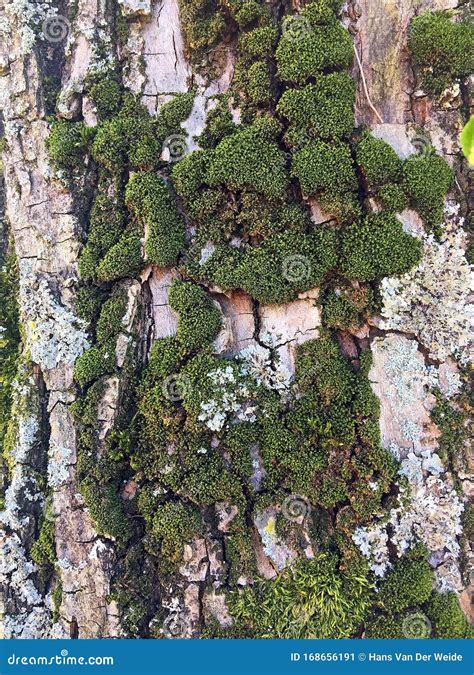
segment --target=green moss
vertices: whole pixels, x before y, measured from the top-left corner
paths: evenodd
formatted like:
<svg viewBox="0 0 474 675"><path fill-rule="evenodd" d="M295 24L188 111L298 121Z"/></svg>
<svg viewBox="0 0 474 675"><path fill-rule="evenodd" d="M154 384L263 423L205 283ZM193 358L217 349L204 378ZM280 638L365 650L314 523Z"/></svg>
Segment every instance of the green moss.
<svg viewBox="0 0 474 675"><path fill-rule="evenodd" d="M238 126L234 123L227 99L223 98L217 101L216 107L210 110L206 117L206 123L203 132L197 138L200 147L204 149L210 149L216 147L222 139L238 130Z"/></svg>
<svg viewBox="0 0 474 675"><path fill-rule="evenodd" d="M98 192L95 197L91 211L89 229L87 242L88 246L97 256L102 257L118 240L124 228L125 220L124 205L120 195L120 186L115 184L106 173L100 175L98 187Z"/></svg>
<svg viewBox="0 0 474 675"><path fill-rule="evenodd" d="M241 54L246 60L251 59L257 59L259 60L271 55L278 36L278 30L272 26L268 25L256 28L242 35L239 41L239 47Z"/></svg>
<svg viewBox="0 0 474 675"><path fill-rule="evenodd" d="M317 140L312 140L294 155L292 167L292 174L298 178L304 195L310 196L322 192L329 192L334 194L357 190L357 180L353 165L351 154L349 146L337 140L332 144Z"/></svg>
<svg viewBox="0 0 474 675"><path fill-rule="evenodd" d="M146 374L148 381L158 381L178 372L181 359L182 348L175 337L167 337L155 341L152 346L150 353L149 361Z"/></svg>
<svg viewBox="0 0 474 675"><path fill-rule="evenodd" d="M466 416L461 409L457 409L447 400L443 397L439 391L435 391L436 400L436 404L432 411L431 415L433 420L438 427L441 433L439 440L439 453L444 463L452 464L462 458L464 443L468 435L468 431L466 427Z"/></svg>
<svg viewBox="0 0 474 675"><path fill-rule="evenodd" d="M67 170L78 168L84 166L85 158L91 136L94 132L82 122L72 122L61 120L54 120L51 125L50 133L46 143L49 154L56 167Z"/></svg>
<svg viewBox="0 0 474 675"><path fill-rule="evenodd" d="M252 587L247 587L244 591L232 594L230 598L230 609L239 626L250 628L254 638L340 638L349 637L356 633L370 602L370 584L366 578L352 574L343 574L338 571L336 558L321 553L313 560L300 563L288 568L279 575L275 581L259 581Z"/></svg>
<svg viewBox="0 0 474 675"><path fill-rule="evenodd" d="M50 568L54 567L57 558L56 554L55 533L55 521L53 516L51 507L47 507L45 512L43 521L40 530L38 538L33 544L31 550L31 558L40 568Z"/></svg>
<svg viewBox="0 0 474 675"><path fill-rule="evenodd" d="M60 609L62 602L62 585L60 580L56 580L52 594L53 610L52 617L53 623L59 622L60 617Z"/></svg>
<svg viewBox="0 0 474 675"><path fill-rule="evenodd" d="M270 18L270 14L269 9L261 4L256 0L244 0L243 2L239 3L234 14L235 19L241 29L251 26L252 24L261 23L265 24L269 22Z"/></svg>
<svg viewBox="0 0 474 675"><path fill-rule="evenodd" d="M78 317L83 319L89 324L96 320L99 313L102 302L102 296L101 292L97 287L87 285L79 288L75 296L74 303L75 310Z"/></svg>
<svg viewBox="0 0 474 675"><path fill-rule="evenodd" d="M149 170L156 167L160 161L163 140L158 137L156 127L146 108L131 94L126 94L123 98L121 109L117 115L99 125L92 147L92 155L97 162L113 173L120 171L129 163L134 168Z"/></svg>
<svg viewBox="0 0 474 675"><path fill-rule="evenodd" d="M177 332L177 337L186 349L190 351L208 346L216 337L219 332L222 323L220 311L202 288L192 283L177 280L173 280L169 290L169 303L171 308L178 313L179 317Z"/></svg>
<svg viewBox="0 0 474 675"><path fill-rule="evenodd" d="M290 127L285 137L289 145L298 145L308 141L311 136L319 136L325 139L331 139L349 136L352 132L354 123L353 118L353 109L355 90L354 81L345 73L335 73L317 77L315 83L299 89L287 89L279 100L277 108L278 113L288 119Z"/></svg>
<svg viewBox="0 0 474 675"><path fill-rule="evenodd" d="M474 69L474 28L468 20L456 23L452 22L449 14L445 12L432 12L426 11L412 19L409 32L408 45L412 54L413 61L420 75L422 84L429 92L439 94L456 80L468 77Z"/></svg>
<svg viewBox="0 0 474 675"><path fill-rule="evenodd" d="M394 215L383 213L368 215L363 222L351 225L344 231L342 243L342 268L345 275L350 279L357 279L361 281L370 281L386 276L403 274L409 270L421 260L422 250L420 241L414 237L404 232L402 225Z"/></svg>
<svg viewBox="0 0 474 675"><path fill-rule="evenodd" d="M93 346L81 355L76 361L74 369L74 379L83 387L98 379L103 375L113 372L115 365L115 346L113 342L109 342L100 347Z"/></svg>
<svg viewBox="0 0 474 675"><path fill-rule="evenodd" d="M142 172L133 175L127 185L125 196L126 202L130 210L134 215L141 227L147 230L147 238L145 244L145 250L147 261L163 267L174 264L181 249L184 245L185 233L185 227L182 219L178 213L176 203L164 181L153 173Z"/></svg>
<svg viewBox="0 0 474 675"><path fill-rule="evenodd" d="M408 199L402 186L395 184L388 184L381 187L376 194L376 198L380 203L384 210L390 213L399 213L408 207Z"/></svg>
<svg viewBox="0 0 474 675"><path fill-rule="evenodd" d="M218 0L179 0L179 5L181 25L187 50L194 60L199 60L226 34L226 22L225 17L219 6Z"/></svg>
<svg viewBox="0 0 474 675"><path fill-rule="evenodd" d="M180 134L184 135L184 131L181 127L181 123L185 121L191 114L194 102L195 95L193 91L177 94L160 108L156 125L158 136L164 140L169 136L176 134Z"/></svg>
<svg viewBox="0 0 474 675"><path fill-rule="evenodd" d="M421 156L413 156L406 160L403 167L404 183L404 188L410 199L410 203L419 213L429 228L435 228L441 224L443 219L444 200L453 180L453 172L445 160L434 153Z"/></svg>
<svg viewBox="0 0 474 675"><path fill-rule="evenodd" d="M259 247L248 248L245 253L233 248L218 248L200 269L200 274L202 278L211 280L226 290L241 288L258 301L267 304L281 304L294 299L298 292L317 286L325 276L337 263L336 238L334 231L327 229L322 229L306 236L290 231L276 235Z"/></svg>
<svg viewBox="0 0 474 675"><path fill-rule="evenodd" d="M255 62L250 65L242 64L237 65L235 73L235 83L237 87L247 98L253 104L262 106L267 105L273 100L274 94L270 69L268 61L261 60Z"/></svg>
<svg viewBox="0 0 474 675"><path fill-rule="evenodd" d="M141 243L139 235L135 230L131 229L123 234L115 245L113 245L98 265L96 273L97 277L100 281L112 281L127 277L133 277L138 274L143 267L143 261L141 249Z"/></svg>
<svg viewBox="0 0 474 675"><path fill-rule="evenodd" d="M122 92L121 85L115 77L111 76L105 76L97 79L93 82L88 90L88 93L97 111L97 116L100 121L107 119L114 116L119 112L121 104Z"/></svg>
<svg viewBox="0 0 474 675"><path fill-rule="evenodd" d="M96 339L99 344L103 344L116 337L123 328L122 319L125 313L127 304L125 292L121 289L117 289L113 294L103 305L99 317L96 328Z"/></svg>
<svg viewBox="0 0 474 675"><path fill-rule="evenodd" d="M224 139L217 147L211 156L207 176L207 181L210 186L224 185L231 190L249 190L258 192L270 198L281 197L285 192L288 182L285 157L276 144L268 140L268 129L262 125L249 127Z"/></svg>
<svg viewBox="0 0 474 675"><path fill-rule="evenodd" d="M278 68L278 75L282 80L299 84L303 84L309 79L329 70L342 70L348 68L352 62L353 54L352 41L346 29L335 19L325 26L311 25L309 19L311 10L303 10L302 15L308 17L308 20L298 20L298 18L287 20L285 29L276 50L276 57Z"/></svg>
<svg viewBox="0 0 474 675"><path fill-rule="evenodd" d="M354 377L346 360L341 354L337 344L328 333L322 333L319 339L307 342L298 347L296 359L296 381L300 390L304 393L316 393L324 407L333 406L337 403L346 403L350 400L354 384Z"/></svg>
<svg viewBox="0 0 474 675"><path fill-rule="evenodd" d="M118 486L114 484L104 485L100 485L92 479L86 479L80 483L80 490L87 504L91 517L93 520L98 534L109 536L115 539L118 544L125 545L129 540L132 534L132 527L125 513L123 503L118 493Z"/></svg>
<svg viewBox="0 0 474 675"><path fill-rule="evenodd" d="M397 613L409 607L416 606L423 603L430 597L433 587L433 573L427 561L423 559L415 559L406 557L395 564L394 568L381 584L378 596L378 602L389 611Z"/></svg>
<svg viewBox="0 0 474 675"><path fill-rule="evenodd" d="M199 521L198 512L192 510L180 503L171 502L167 502L158 507L153 517L151 529L153 536L157 538L161 543L161 554L172 561L177 563L181 561L183 557L183 550L184 544L198 534L199 530Z"/></svg>
<svg viewBox="0 0 474 675"><path fill-rule="evenodd" d="M329 291L325 297L323 303L322 319L324 325L341 330L356 329L361 324L362 320L360 313L369 308L373 298L372 292L368 288L354 289L349 287L347 288L339 288Z"/></svg>
<svg viewBox="0 0 474 675"><path fill-rule="evenodd" d="M0 383L0 468L2 463L1 459L6 448L7 434L10 418L13 390L12 385L16 374L19 354L20 340L18 304L17 300L18 294L18 272L16 260L13 254L8 254L5 261L0 253Z"/></svg>
<svg viewBox="0 0 474 675"><path fill-rule="evenodd" d="M368 639L406 639L403 628L403 618L391 616L375 616L367 621L365 625L365 637Z"/></svg>
<svg viewBox="0 0 474 675"><path fill-rule="evenodd" d="M402 162L396 153L390 145L381 139L377 139L365 131L356 146L356 155L357 161L362 171L368 186L370 190L388 183L400 181L402 176Z"/></svg>
<svg viewBox="0 0 474 675"><path fill-rule="evenodd" d="M441 594L434 591L426 606L426 611L432 624L433 633L432 637L439 639L455 639L472 638L472 630L459 604L458 596L454 593L449 593Z"/></svg>

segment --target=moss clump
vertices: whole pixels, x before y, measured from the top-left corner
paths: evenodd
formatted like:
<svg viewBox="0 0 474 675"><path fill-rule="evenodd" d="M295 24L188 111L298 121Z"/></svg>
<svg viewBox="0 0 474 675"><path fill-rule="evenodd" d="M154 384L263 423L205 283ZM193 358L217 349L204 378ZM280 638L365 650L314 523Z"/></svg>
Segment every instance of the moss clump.
<svg viewBox="0 0 474 675"><path fill-rule="evenodd" d="M434 152L421 157L415 155L406 160L403 167L404 183L404 188L409 197L411 205L417 210L429 228L435 228L440 225L443 219L444 200L453 180L453 172L445 160Z"/></svg>
<svg viewBox="0 0 474 675"><path fill-rule="evenodd" d="M408 608L422 604L430 597L433 589L433 573L427 560L405 557L395 565L395 567L380 586L378 597L380 604L390 611L396 613Z"/></svg>
<svg viewBox="0 0 474 675"><path fill-rule="evenodd" d="M114 484L99 485L93 478L89 478L82 481L80 485L80 489L88 506L89 511L98 533L103 535L112 537L119 544L123 546L128 542L132 534L132 528L130 522L125 514L123 502L118 493L118 486Z"/></svg>
<svg viewBox="0 0 474 675"><path fill-rule="evenodd" d="M101 346L93 346L81 355L76 361L74 369L74 379L83 387L98 379L103 375L113 372L116 360L115 355L115 346L112 341Z"/></svg>
<svg viewBox="0 0 474 675"><path fill-rule="evenodd" d="M341 330L346 330L355 329L361 324L362 318L360 313L368 309L373 299L373 294L370 289L366 288L357 289L349 287L347 288L338 288L334 290L330 290L326 295L323 302L322 320L324 325Z"/></svg>
<svg viewBox="0 0 474 675"><path fill-rule="evenodd" d="M87 243L82 252L79 266L81 277L85 280L95 280L97 276L97 266L100 261L113 245L117 243L124 229L125 223L125 209L121 195L121 182L110 175L105 171L100 171L97 192L91 210Z"/></svg>
<svg viewBox="0 0 474 675"><path fill-rule="evenodd" d="M265 24L269 23L271 16L268 8L259 3L258 0L245 0L242 2L238 3L235 11L234 12L234 17L240 29L244 29L256 24Z"/></svg>
<svg viewBox="0 0 474 675"><path fill-rule="evenodd" d="M410 26L408 44L411 51L414 63L418 70L421 77L422 84L430 93L439 94L456 80L468 77L474 69L474 28L468 20L454 23L447 12L432 12L426 11L413 19Z"/></svg>
<svg viewBox="0 0 474 675"><path fill-rule="evenodd" d="M244 55L246 59L262 59L272 54L274 46L278 37L278 33L277 29L270 25L256 28L242 35L239 41L239 48Z"/></svg>
<svg viewBox="0 0 474 675"><path fill-rule="evenodd" d="M16 372L19 353L20 339L18 305L17 301L18 295L18 272L16 260L13 255L9 253L5 261L0 254L0 356L0 468L2 463L2 456L6 446L7 430L9 424L13 390L12 386Z"/></svg>
<svg viewBox="0 0 474 675"><path fill-rule="evenodd" d="M103 122L98 128L92 146L92 154L95 160L113 174L124 169L127 164L132 168L148 170L157 167L160 161L163 139L158 136L156 125L143 105L132 94L125 94L122 103L119 113L114 117Z"/></svg>
<svg viewBox="0 0 474 675"><path fill-rule="evenodd" d="M327 143L319 140L312 140L294 155L292 167L292 174L298 178L304 194L309 196L323 192L338 194L357 190L357 180L349 146L342 142Z"/></svg>
<svg viewBox="0 0 474 675"><path fill-rule="evenodd" d="M88 93L96 109L99 121L105 120L117 114L120 110L122 97L122 89L118 79L112 76L97 78L88 89Z"/></svg>
<svg viewBox="0 0 474 675"><path fill-rule="evenodd" d="M426 610L432 624L433 633L433 637L439 639L460 639L473 637L473 630L460 607L458 598L455 593L449 593L441 594L434 592L430 598L426 606Z"/></svg>
<svg viewBox="0 0 474 675"><path fill-rule="evenodd" d="M128 229L120 238L117 243L113 245L97 266L97 279L101 281L112 281L127 277L133 277L138 274L143 267L142 248L140 237L138 233L133 229Z"/></svg>
<svg viewBox="0 0 474 675"><path fill-rule="evenodd" d="M126 310L126 297L125 293L122 289L118 289L113 294L103 305L99 317L96 328L96 339L99 344L103 344L116 337L119 332L123 329L122 319Z"/></svg>
<svg viewBox="0 0 474 675"><path fill-rule="evenodd" d="M279 100L277 108L278 113L288 119L290 126L285 138L289 145L300 145L316 135L326 139L332 139L350 136L353 129L353 109L355 90L354 81L345 73L334 73L316 78L316 83L299 89L287 89Z"/></svg>
<svg viewBox="0 0 474 675"><path fill-rule="evenodd" d="M400 181L402 176L402 162L391 146L383 140L373 137L369 132L364 132L356 147L356 155L357 161L362 171L368 186L370 190L389 183Z"/></svg>
<svg viewBox="0 0 474 675"><path fill-rule="evenodd" d="M159 138L164 140L169 136L175 134L184 134L184 130L181 127L181 123L188 118L192 111L195 95L193 91L177 94L160 108L156 125L156 130Z"/></svg>
<svg viewBox="0 0 474 675"><path fill-rule="evenodd" d="M318 75L329 70L342 70L348 68L352 62L353 52L352 42L348 32L339 22L336 17L326 5L323 11L319 11L318 3L311 3L302 10L301 17L288 17L285 22L285 28L276 50L276 56L278 68L278 75L282 80L299 84L303 84L310 78ZM326 25L320 25L323 21Z"/></svg>
<svg viewBox="0 0 474 675"><path fill-rule="evenodd" d="M271 199L281 197L284 193L288 184L285 157L276 143L268 139L270 126L262 122L247 128L224 139L217 147L210 158L207 181L210 186L224 185L231 190L248 190L255 191L264 195Z"/></svg>
<svg viewBox="0 0 474 675"><path fill-rule="evenodd" d="M176 563L182 561L184 544L198 534L199 530L199 516L198 512L188 508L181 503L167 502L157 507L151 523L151 534L161 542L161 554L170 560Z"/></svg>
<svg viewBox="0 0 474 675"><path fill-rule="evenodd" d="M125 196L126 202L130 210L135 216L141 227L146 228L147 234L145 245L145 250L147 261L160 266L168 266L174 264L181 249L184 245L185 235L185 228L184 223L177 210L176 203L164 181L155 174L142 172L134 175L127 184Z"/></svg>
<svg viewBox="0 0 474 675"><path fill-rule="evenodd" d="M206 117L206 123L203 131L197 139L200 147L204 149L211 149L215 147L226 137L238 130L238 126L234 123L227 99L225 96L218 101L216 107L210 110Z"/></svg>
<svg viewBox="0 0 474 675"><path fill-rule="evenodd" d="M268 105L274 97L271 74L269 65L267 61L260 60L255 62L250 65L238 64L235 74L235 84L250 103L260 106Z"/></svg>
<svg viewBox="0 0 474 675"><path fill-rule="evenodd" d="M40 530L38 538L33 544L31 550L31 558L41 568L51 569L55 565L57 557L56 555L55 534L55 523L51 507L46 507L45 515Z"/></svg>
<svg viewBox="0 0 474 675"><path fill-rule="evenodd" d="M72 122L61 120L54 120L51 125L50 133L46 143L49 154L56 167L61 169L70 170L78 168L84 165L85 157L91 137L94 131L86 126L83 122Z"/></svg>
<svg viewBox="0 0 474 675"><path fill-rule="evenodd" d="M102 303L102 295L100 289L94 286L87 285L79 287L74 300L74 305L77 316L90 324L95 321L100 311Z"/></svg>
<svg viewBox="0 0 474 675"><path fill-rule="evenodd" d="M252 587L248 587L242 592L233 594L230 599L230 609L239 626L250 628L253 637L257 638L330 639L350 637L356 633L370 603L370 585L367 578L351 573L341 573L338 569L337 559L326 554L320 554L313 560L300 563L286 569L273 581L259 581Z"/></svg>
<svg viewBox="0 0 474 675"><path fill-rule="evenodd" d="M370 281L387 276L403 274L409 270L421 260L422 252L421 242L414 237L404 232L402 225L394 215L383 213L368 215L362 223L353 224L344 231L342 243L342 268L345 275L350 279L356 279L360 281Z"/></svg>
<svg viewBox="0 0 474 675"><path fill-rule="evenodd" d="M408 207L408 198L402 186L395 184L389 184L381 187L377 192L375 196L380 203L384 210L390 213L399 213Z"/></svg>
<svg viewBox="0 0 474 675"><path fill-rule="evenodd" d="M245 252L229 247L220 247L213 254L199 269L200 278L209 279L226 290L239 288L247 292L258 301L267 304L281 304L294 299L298 292L317 286L325 276L337 263L337 246L335 232L329 229L322 229L306 236L291 231L276 235L259 247L249 247Z"/></svg>
<svg viewBox="0 0 474 675"><path fill-rule="evenodd" d="M179 314L179 319L177 333L177 338L187 350L191 351L209 345L219 332L221 325L221 313L202 288L192 283L174 280L169 290L169 303L171 308Z"/></svg>
<svg viewBox="0 0 474 675"><path fill-rule="evenodd" d="M208 54L212 47L225 35L227 28L226 19L218 0L179 0L179 5L181 25L187 50L194 60L199 60L206 54Z"/></svg>

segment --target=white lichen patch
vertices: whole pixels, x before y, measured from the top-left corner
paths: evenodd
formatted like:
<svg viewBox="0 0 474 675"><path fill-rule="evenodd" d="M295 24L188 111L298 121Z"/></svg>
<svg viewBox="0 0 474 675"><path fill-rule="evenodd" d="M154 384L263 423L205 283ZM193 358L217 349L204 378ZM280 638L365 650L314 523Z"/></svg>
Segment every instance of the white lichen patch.
<svg viewBox="0 0 474 675"><path fill-rule="evenodd" d="M373 363L369 376L374 392L379 398L381 405L380 425L383 445L388 449L393 442L401 446L420 448L435 445L435 429L431 421L429 413L435 403L435 399L431 392L439 383L437 368L426 365L423 355L419 350L417 342L399 335L390 335L384 338L376 338L372 344Z"/></svg>
<svg viewBox="0 0 474 675"><path fill-rule="evenodd" d="M25 55L30 52L35 44L37 39L42 36L41 28L43 23L47 17L53 17L57 15L57 8L53 6L51 2L43 2L33 3L26 0L14 0L11 2L7 2L4 8L4 15L1 19L0 24L0 35L5 39L18 35L20 39L20 55Z"/></svg>
<svg viewBox="0 0 474 675"><path fill-rule="evenodd" d="M239 369L230 364L209 372L208 376L214 387L215 392L212 399L201 402L201 412L198 417L199 421L204 422L208 428L214 431L220 431L231 416L242 422L255 422L257 409L251 398L251 393L247 379Z"/></svg>
<svg viewBox="0 0 474 675"><path fill-rule="evenodd" d="M469 345L472 340L472 332L474 321L474 306L468 299L474 288L474 273L465 256L465 234L456 220L448 218L445 229L439 242L433 235L423 235L423 259L418 266L403 276L383 279L381 285L383 303L381 328L413 333L428 350L433 359L444 361L451 355L456 356L463 363L468 360Z"/></svg>
<svg viewBox="0 0 474 675"><path fill-rule="evenodd" d="M242 360L242 372L251 376L255 379L257 383L261 384L267 388L279 391L284 391L288 390L291 379L291 374L288 369L281 365L278 358L273 363L271 351L263 346L257 344L253 344L246 347L238 353L238 358Z"/></svg>
<svg viewBox="0 0 474 675"><path fill-rule="evenodd" d="M51 443L48 455L49 455L48 470L48 485L55 490L65 483L70 479L70 466L73 462L74 458L72 449L60 446L55 443Z"/></svg>
<svg viewBox="0 0 474 675"><path fill-rule="evenodd" d="M401 463L399 474L404 479L399 486L398 506L392 509L386 519L381 519L372 526L359 528L354 533L352 537L364 556L370 560L370 567L377 576L383 577L391 566L389 545L401 556L419 542L423 543L430 553L430 560L436 567L436 576L439 587L444 591L459 590L462 586L457 561L460 551L458 537L462 533L461 518L464 506L445 475L445 470L438 455L428 450L418 453L410 452ZM453 566L457 568L457 574L453 573ZM445 573L449 567L449 576Z"/></svg>
<svg viewBox="0 0 474 675"><path fill-rule="evenodd" d="M31 263L24 260L20 262L20 304L26 327L26 344L30 351L31 360L47 370L52 369L60 365L72 364L90 345L86 334L86 323L77 317L67 308L58 302L45 278L39 278L33 273Z"/></svg>

